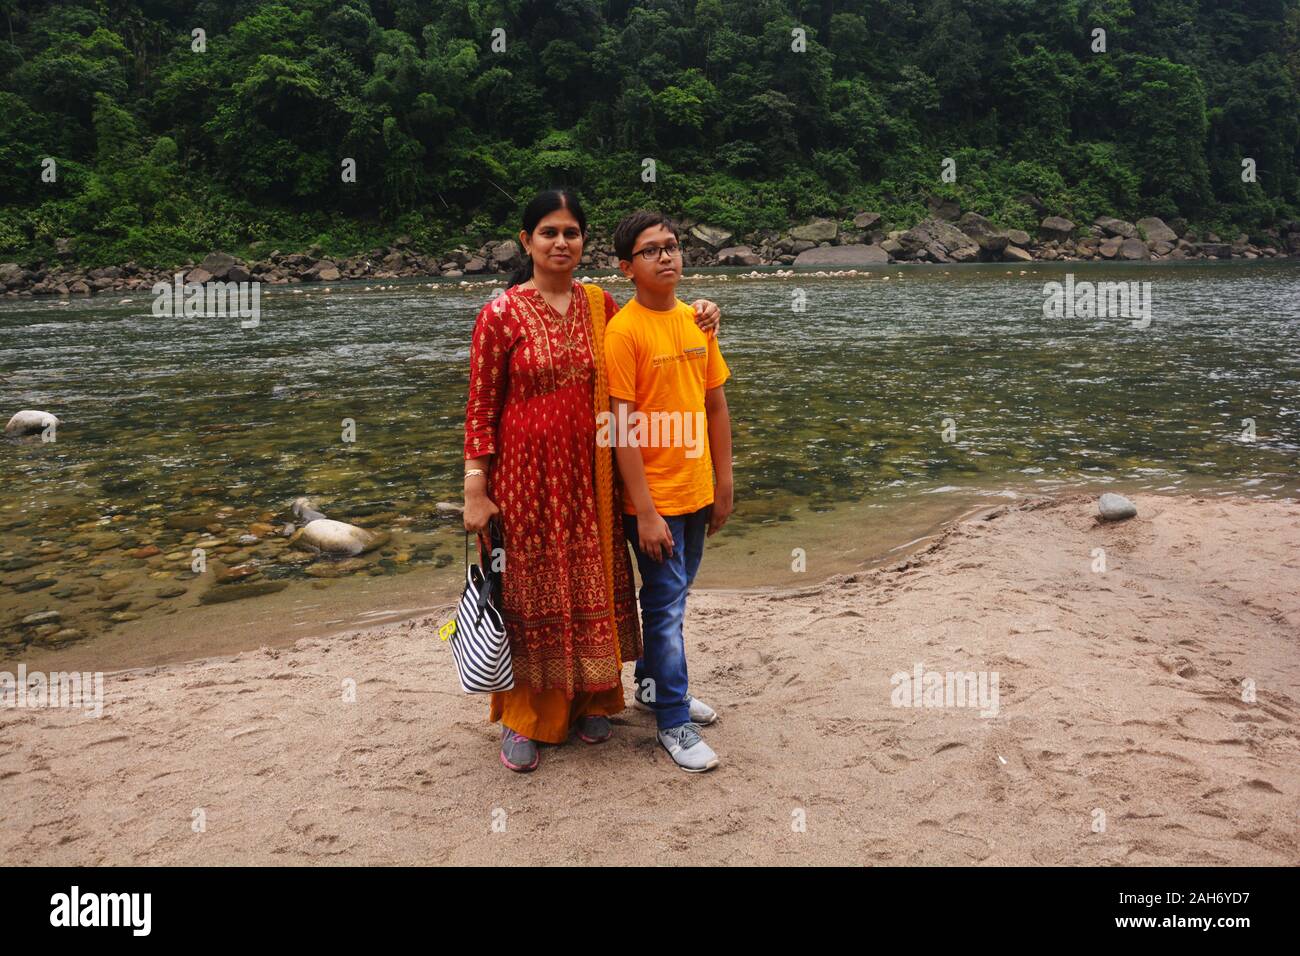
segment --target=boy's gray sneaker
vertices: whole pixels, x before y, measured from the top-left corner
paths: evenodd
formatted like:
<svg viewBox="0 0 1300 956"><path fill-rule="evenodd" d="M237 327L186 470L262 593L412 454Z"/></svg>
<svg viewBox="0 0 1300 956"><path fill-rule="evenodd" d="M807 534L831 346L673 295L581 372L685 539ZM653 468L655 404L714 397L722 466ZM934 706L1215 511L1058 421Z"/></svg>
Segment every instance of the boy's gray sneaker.
<svg viewBox="0 0 1300 956"><path fill-rule="evenodd" d="M505 766L513 771L526 772L534 770L539 764L539 752L535 742L503 725L500 759Z"/></svg>
<svg viewBox="0 0 1300 956"><path fill-rule="evenodd" d="M688 722L676 727L657 732L657 738L680 768L689 772L704 772L719 765L719 759L715 753L702 739L695 724Z"/></svg>
<svg viewBox="0 0 1300 956"><path fill-rule="evenodd" d="M689 722L699 725L706 725L714 723L718 718L717 712L708 705L693 696L687 695L686 699L689 709ZM638 695L634 694L633 701L636 708L647 711L652 711L651 707L642 701Z"/></svg>
<svg viewBox="0 0 1300 956"><path fill-rule="evenodd" d="M710 725L718 719L718 714L711 707L694 697L687 695L686 700L689 706L689 721L698 725Z"/></svg>

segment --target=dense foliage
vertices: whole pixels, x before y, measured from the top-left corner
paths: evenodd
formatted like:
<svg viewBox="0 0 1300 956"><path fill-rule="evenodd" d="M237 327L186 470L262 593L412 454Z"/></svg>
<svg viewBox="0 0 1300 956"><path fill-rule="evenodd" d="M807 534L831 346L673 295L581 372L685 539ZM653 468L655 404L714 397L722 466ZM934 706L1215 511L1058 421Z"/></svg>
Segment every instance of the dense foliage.
<svg viewBox="0 0 1300 956"><path fill-rule="evenodd" d="M431 251L508 233L528 195L560 182L580 189L594 222L606 225L630 208L648 204L744 232L859 209L881 210L890 224L911 225L932 195L952 198L1007 225L1027 226L1036 218L1025 194L1080 222L1099 214L1177 216L1212 227L1257 229L1300 209L1300 0L303 0L146 0L52 3L0 0L0 257L51 257L58 237L74 237L77 258L89 264L130 259L164 265L219 247L236 252L257 241L349 252L405 232ZM1242 157L1256 161L1258 182L1242 182ZM939 179L944 156L956 160L956 182ZM45 158L55 159L56 182L41 181ZM356 182L342 181L343 159L356 162ZM1106 52L1092 51L1097 27L1106 30ZM656 161L655 182L642 181L645 159ZM194 51L193 29L205 31L206 50ZM492 50L497 28L504 30L504 52Z"/></svg>

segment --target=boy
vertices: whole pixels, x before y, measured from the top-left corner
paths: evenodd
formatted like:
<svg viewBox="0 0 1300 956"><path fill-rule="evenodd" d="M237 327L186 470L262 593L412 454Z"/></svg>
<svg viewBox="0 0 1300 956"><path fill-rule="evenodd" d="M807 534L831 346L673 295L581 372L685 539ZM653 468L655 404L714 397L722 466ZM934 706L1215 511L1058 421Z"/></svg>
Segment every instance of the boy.
<svg viewBox="0 0 1300 956"><path fill-rule="evenodd" d="M698 725L717 719L712 709L689 695L682 626L687 592L702 559L704 538L723 527L734 506L730 424L723 384L730 374L713 335L706 336L695 324L692 308L678 300L674 292L682 276L682 256L675 225L661 214L641 210L623 219L613 234L621 271L635 282L636 296L607 324L605 344L617 462L624 489L624 531L634 549L640 571L644 653L636 668L637 698L655 711L659 741L682 769L698 773L718 766L718 757L700 737Z"/></svg>

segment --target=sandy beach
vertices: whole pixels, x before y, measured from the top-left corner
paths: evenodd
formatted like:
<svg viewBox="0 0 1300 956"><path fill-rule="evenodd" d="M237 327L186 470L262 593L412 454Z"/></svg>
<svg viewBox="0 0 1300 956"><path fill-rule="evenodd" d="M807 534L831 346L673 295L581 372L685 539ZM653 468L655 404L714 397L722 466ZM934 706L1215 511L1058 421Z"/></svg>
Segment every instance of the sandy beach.
<svg viewBox="0 0 1300 956"><path fill-rule="evenodd" d="M1117 524L1098 524L1093 496L1018 500L957 522L901 562L792 589L697 590L687 606L687 640L693 693L718 708L722 719L704 732L723 764L704 776L681 773L654 742L650 715L628 708L606 744L545 747L537 773L511 775L497 761L498 727L486 721L487 701L460 693L436 616L272 649L105 675L102 717L53 708L0 709L0 850L9 864L750 864L1295 865L1300 863L1300 505L1286 501L1134 495L1139 517ZM996 710L902 695L897 676L926 672L979 674L997 691Z"/></svg>

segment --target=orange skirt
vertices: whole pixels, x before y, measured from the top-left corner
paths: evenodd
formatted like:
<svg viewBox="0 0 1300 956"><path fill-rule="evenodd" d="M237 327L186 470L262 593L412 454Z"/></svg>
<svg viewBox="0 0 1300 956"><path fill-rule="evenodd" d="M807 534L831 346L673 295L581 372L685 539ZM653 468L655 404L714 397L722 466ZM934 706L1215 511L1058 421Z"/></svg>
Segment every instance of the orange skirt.
<svg viewBox="0 0 1300 956"><path fill-rule="evenodd" d="M622 683L603 691L577 693L571 698L566 697L564 690L556 688L538 692L523 684L517 684L511 691L491 693L489 720L502 722L508 728L533 740L557 745L566 741L573 725L579 717L591 715L609 716L621 712L625 707Z"/></svg>

